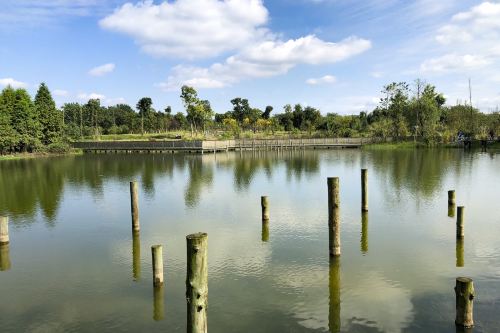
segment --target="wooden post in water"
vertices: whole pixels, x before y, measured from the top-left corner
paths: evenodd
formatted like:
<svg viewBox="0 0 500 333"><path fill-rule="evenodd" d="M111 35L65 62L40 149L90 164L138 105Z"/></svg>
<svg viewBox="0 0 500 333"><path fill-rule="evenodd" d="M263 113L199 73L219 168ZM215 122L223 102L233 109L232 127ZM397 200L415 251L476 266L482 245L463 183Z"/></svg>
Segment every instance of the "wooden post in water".
<svg viewBox="0 0 500 333"><path fill-rule="evenodd" d="M464 239L462 238L458 238L456 241L456 267L464 267Z"/></svg>
<svg viewBox="0 0 500 333"><path fill-rule="evenodd" d="M362 169L361 172L361 182L362 202L362 211L367 213L368 209L368 180L367 169Z"/></svg>
<svg viewBox="0 0 500 333"><path fill-rule="evenodd" d="M131 181L130 184L131 206L132 223L132 227L133 231L139 231L140 229L139 217L138 198L138 185L136 181Z"/></svg>
<svg viewBox="0 0 500 333"><path fill-rule="evenodd" d="M6 271L10 269L11 267L9 248L10 245L7 243L2 243L4 244L0 244L0 271Z"/></svg>
<svg viewBox="0 0 500 333"><path fill-rule="evenodd" d="M339 177L330 177L327 179L328 189L328 199L329 221L329 250L330 256L338 256L341 254L340 245L340 227L339 206L340 202L339 193Z"/></svg>
<svg viewBox="0 0 500 333"><path fill-rule="evenodd" d="M187 236L187 266L186 289L187 311L187 333L207 333L207 316L208 294L208 269L207 248L208 238L206 233L195 233Z"/></svg>
<svg viewBox="0 0 500 333"><path fill-rule="evenodd" d="M448 205L455 205L456 201L455 203L456 198L455 195L455 190L449 190L448 193Z"/></svg>
<svg viewBox="0 0 500 333"><path fill-rule="evenodd" d="M153 283L156 288L157 287L163 285L164 278L163 269L163 261L162 246L160 245L155 245L151 247L152 255L153 279Z"/></svg>
<svg viewBox="0 0 500 333"><path fill-rule="evenodd" d="M161 285L153 288L153 318L155 321L159 321L164 319L164 287L165 286Z"/></svg>
<svg viewBox="0 0 500 333"><path fill-rule="evenodd" d="M456 209L454 204L452 205L448 205L448 217L449 217L453 218L455 215L455 209Z"/></svg>
<svg viewBox="0 0 500 333"><path fill-rule="evenodd" d="M465 238L464 237L464 207L462 206L458 206L457 209L456 231L456 235L457 239Z"/></svg>
<svg viewBox="0 0 500 333"><path fill-rule="evenodd" d="M368 251L368 213L366 212L362 212L362 221L361 240L361 252L365 255Z"/></svg>
<svg viewBox="0 0 500 333"><path fill-rule="evenodd" d="M135 281L139 281L141 273L141 260L140 235L138 231L133 231L132 236L132 259L133 259L132 263L133 279Z"/></svg>
<svg viewBox="0 0 500 333"><path fill-rule="evenodd" d="M456 294L456 317L455 324L464 327L469 328L474 326L473 315L473 300L475 296L475 293L472 279L465 277L457 277L456 280L455 292Z"/></svg>
<svg viewBox="0 0 500 333"><path fill-rule="evenodd" d="M9 243L9 238L8 221L8 217L6 216L0 216L0 244L5 244Z"/></svg>
<svg viewBox="0 0 500 333"><path fill-rule="evenodd" d="M269 221L270 216L269 209L269 201L267 196L261 196L262 217L262 220L265 221Z"/></svg>

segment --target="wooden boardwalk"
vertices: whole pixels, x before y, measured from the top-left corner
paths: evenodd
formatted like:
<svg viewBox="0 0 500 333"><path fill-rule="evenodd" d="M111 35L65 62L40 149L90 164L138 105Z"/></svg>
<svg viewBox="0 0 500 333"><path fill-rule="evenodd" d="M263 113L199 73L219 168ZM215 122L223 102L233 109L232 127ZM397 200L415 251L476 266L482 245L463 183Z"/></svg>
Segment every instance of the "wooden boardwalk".
<svg viewBox="0 0 500 333"><path fill-rule="evenodd" d="M360 138L318 138L316 139L247 139L225 140L206 140L182 141L178 140L166 141L104 141L82 142L74 142L72 147L81 149L85 152L106 153L150 153L173 152L185 152L198 153L228 151L263 150L284 150L317 149L352 148L358 148L365 144L376 142L374 139Z"/></svg>

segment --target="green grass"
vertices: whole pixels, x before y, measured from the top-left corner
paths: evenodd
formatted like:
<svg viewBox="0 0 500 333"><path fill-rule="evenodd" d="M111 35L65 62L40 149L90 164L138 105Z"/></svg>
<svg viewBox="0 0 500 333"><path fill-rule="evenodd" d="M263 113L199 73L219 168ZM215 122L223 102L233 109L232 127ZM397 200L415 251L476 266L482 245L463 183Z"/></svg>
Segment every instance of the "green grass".
<svg viewBox="0 0 500 333"><path fill-rule="evenodd" d="M59 153L36 152L34 153L20 153L5 155L0 155L0 161L13 160L27 159L40 158L44 158L57 156L76 155L82 155L83 151L80 149L71 149L69 152L61 154Z"/></svg>
<svg viewBox="0 0 500 333"><path fill-rule="evenodd" d="M361 149L372 150L380 150L401 149L412 149L426 147L423 143L415 142L410 141L412 142L394 142L380 143L364 145Z"/></svg>

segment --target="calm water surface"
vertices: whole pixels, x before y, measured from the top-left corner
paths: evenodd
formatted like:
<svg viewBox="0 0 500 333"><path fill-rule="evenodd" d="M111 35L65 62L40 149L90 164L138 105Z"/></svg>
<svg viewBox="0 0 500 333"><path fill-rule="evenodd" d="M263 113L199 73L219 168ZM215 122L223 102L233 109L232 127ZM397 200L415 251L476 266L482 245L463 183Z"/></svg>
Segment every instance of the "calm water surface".
<svg viewBox="0 0 500 333"><path fill-rule="evenodd" d="M323 151L223 153L215 155L95 155L0 162L0 214L10 216L10 245L0 250L0 322L2 332L161 332L185 332L186 311L185 290L186 251L185 235L204 230L209 236L209 331L218 332L454 332L455 277L465 275L474 279L477 296L475 303L475 332L500 332L500 152L465 152L458 150L375 151L333 150ZM341 189L342 257L330 262L328 255L327 176L340 176ZM457 190L457 204L465 206L465 241L457 244L455 238L455 219L448 214L447 189ZM153 291L150 247L154 244L164 244L165 287L157 292ZM131 232L129 180L140 181L141 236L134 238ZM360 168L369 168L370 211L364 217L360 211ZM270 196L271 218L268 231L261 228L260 195Z"/></svg>

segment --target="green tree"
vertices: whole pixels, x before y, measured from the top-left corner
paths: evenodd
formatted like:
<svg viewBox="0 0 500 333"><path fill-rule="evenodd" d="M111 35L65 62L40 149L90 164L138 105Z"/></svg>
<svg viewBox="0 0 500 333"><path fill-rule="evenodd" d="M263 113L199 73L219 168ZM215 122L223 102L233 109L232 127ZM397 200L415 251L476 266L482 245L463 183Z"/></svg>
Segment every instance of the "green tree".
<svg viewBox="0 0 500 333"><path fill-rule="evenodd" d="M44 145L48 145L56 142L60 142L62 138L63 118L61 113L57 109L54 101L48 88L45 83L41 83L36 94L34 102L35 111L37 115L41 125L42 136L41 140Z"/></svg>
<svg viewBox="0 0 500 333"><path fill-rule="evenodd" d="M152 111L152 99L148 97L144 97L140 99L136 105L136 107L139 111L139 114L141 118L141 134L144 135L145 123L145 118L147 122L149 122L149 118ZM149 123L148 123L146 127L149 128L151 127Z"/></svg>
<svg viewBox="0 0 500 333"><path fill-rule="evenodd" d="M27 152L32 152L38 149L42 145L40 140L42 137L41 126L34 106L30 96L25 89L17 89L15 92L15 101L13 111L12 125L16 131L19 137L18 147L18 151Z"/></svg>
<svg viewBox="0 0 500 333"><path fill-rule="evenodd" d="M271 106L266 106L264 113L262 114L262 118L265 119L270 119L270 115L273 110L273 107Z"/></svg>
<svg viewBox="0 0 500 333"><path fill-rule="evenodd" d="M244 122L245 118L249 118L251 111L251 109L248 101L249 100L238 97L231 100L231 104L233 105L233 115L236 120L241 124Z"/></svg>
<svg viewBox="0 0 500 333"><path fill-rule="evenodd" d="M19 141L18 135L16 131L12 125L12 120L14 112L14 108L16 95L14 90L9 86L4 89L0 95L0 153L3 154L13 152Z"/></svg>

